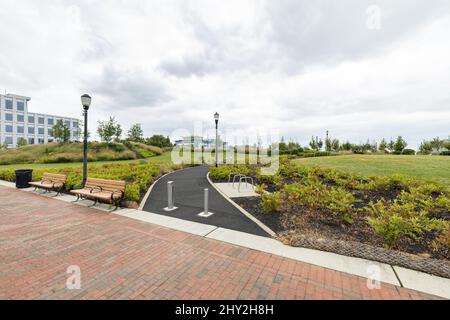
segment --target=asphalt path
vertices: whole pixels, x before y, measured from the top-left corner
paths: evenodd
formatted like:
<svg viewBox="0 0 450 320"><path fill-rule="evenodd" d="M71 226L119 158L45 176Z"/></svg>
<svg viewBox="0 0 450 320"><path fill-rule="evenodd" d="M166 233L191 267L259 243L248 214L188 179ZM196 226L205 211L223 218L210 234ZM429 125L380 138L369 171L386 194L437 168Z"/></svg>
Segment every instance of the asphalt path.
<svg viewBox="0 0 450 320"><path fill-rule="evenodd" d="M209 170L209 166L196 166L177 171L169 174L157 181L144 205L143 210L149 212L182 219L216 226L262 236L270 236L254 222L248 218L229 202L218 192L210 185L206 177ZM167 206L167 181L174 181L174 204L178 209L168 212L163 209ZM204 189L209 188L209 211L214 214L206 218L197 215L202 212L204 207Z"/></svg>

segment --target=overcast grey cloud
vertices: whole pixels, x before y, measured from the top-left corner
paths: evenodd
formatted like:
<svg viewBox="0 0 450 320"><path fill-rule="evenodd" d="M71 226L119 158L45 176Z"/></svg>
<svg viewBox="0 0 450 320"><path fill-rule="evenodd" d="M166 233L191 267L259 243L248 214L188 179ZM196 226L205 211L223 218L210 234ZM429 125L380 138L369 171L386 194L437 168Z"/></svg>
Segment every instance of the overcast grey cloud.
<svg viewBox="0 0 450 320"><path fill-rule="evenodd" d="M0 14L0 90L32 97L30 110L80 117L81 111L79 96L86 91L93 96L90 127L94 127L97 121L114 114L125 128L136 122L141 122L146 134L158 133L169 134L179 128L191 129L195 120L212 127L212 113L220 111L222 128L246 128L256 131L269 127L278 128L284 137L306 143L312 135L323 136L327 129L336 137L356 142L404 135L410 145L416 146L422 139L450 135L450 44L447 39L450 28L450 2L443 0L384 0L302 1L298 0L194 1L47 0L39 1L2 0ZM367 28L368 8L374 5L380 10L380 29Z"/></svg>

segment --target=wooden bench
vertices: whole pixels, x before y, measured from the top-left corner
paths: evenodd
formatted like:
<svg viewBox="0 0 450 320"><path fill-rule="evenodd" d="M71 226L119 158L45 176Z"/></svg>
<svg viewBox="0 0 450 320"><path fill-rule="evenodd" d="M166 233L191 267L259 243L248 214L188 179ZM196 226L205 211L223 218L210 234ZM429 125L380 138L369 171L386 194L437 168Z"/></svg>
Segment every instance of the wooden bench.
<svg viewBox="0 0 450 320"><path fill-rule="evenodd" d="M66 182L67 176L63 174L49 173L45 172L42 177L41 181L35 182L31 182L29 183L30 185L35 187L35 189L40 188L47 190L47 191L52 190L57 191L57 192L56 196L60 194L63 189Z"/></svg>
<svg viewBox="0 0 450 320"><path fill-rule="evenodd" d="M87 178L84 188L70 191L73 194L77 195L77 202L80 198L83 199L89 199L95 201L93 205L96 205L98 201L107 202L112 205L114 204L117 208L124 196L126 183L125 181L115 180L111 180L95 178Z"/></svg>

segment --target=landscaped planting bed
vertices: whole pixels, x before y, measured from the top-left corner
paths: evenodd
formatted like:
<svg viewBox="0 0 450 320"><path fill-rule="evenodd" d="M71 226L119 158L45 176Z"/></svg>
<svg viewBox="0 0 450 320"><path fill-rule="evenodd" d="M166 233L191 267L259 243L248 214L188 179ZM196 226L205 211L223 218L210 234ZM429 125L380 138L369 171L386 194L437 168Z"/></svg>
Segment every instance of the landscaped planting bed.
<svg viewBox="0 0 450 320"><path fill-rule="evenodd" d="M127 183L125 191L124 200L132 203L139 202L148 189L151 184L162 175L181 167L170 163L150 163L143 160L135 163L113 163L101 165L90 164L88 167L88 176L92 178L99 178L117 180L125 180ZM76 189L81 187L82 179L82 166L77 167L61 167L38 169L33 169L33 180L37 181L40 180L44 172L61 173L66 174L68 177L65 188L67 192L72 189ZM0 169L0 179L13 182L15 181L15 169Z"/></svg>
<svg viewBox="0 0 450 320"><path fill-rule="evenodd" d="M450 277L450 198L446 187L436 182L395 175L391 176L364 177L334 170L292 164L289 160L283 159L277 175L269 176L260 176L258 166L225 166L211 169L210 177L216 181L226 181L229 172L243 172L254 176L258 183L257 190L262 196L255 198L240 198L235 201L276 232L280 241L295 246L303 246L397 264L444 276Z"/></svg>

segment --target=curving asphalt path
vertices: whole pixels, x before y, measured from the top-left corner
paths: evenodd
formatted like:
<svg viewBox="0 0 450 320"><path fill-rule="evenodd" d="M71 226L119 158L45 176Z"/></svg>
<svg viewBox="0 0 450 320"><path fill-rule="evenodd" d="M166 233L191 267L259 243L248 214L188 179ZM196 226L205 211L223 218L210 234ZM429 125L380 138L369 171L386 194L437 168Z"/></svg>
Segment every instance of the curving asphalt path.
<svg viewBox="0 0 450 320"><path fill-rule="evenodd" d="M209 170L209 166L197 166L174 172L165 176L157 181L144 205L143 210L154 213L182 219L216 226L262 236L270 236L255 223L249 219L230 203L210 185L206 177ZM170 212L166 212L163 208L167 207L167 181L174 181L174 200L175 206L179 208ZM204 195L204 188L209 188L209 211L214 214L207 218L198 216L199 213L203 211Z"/></svg>

